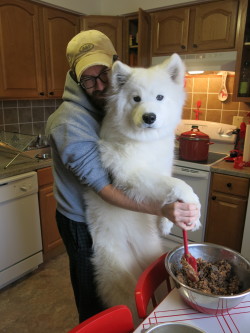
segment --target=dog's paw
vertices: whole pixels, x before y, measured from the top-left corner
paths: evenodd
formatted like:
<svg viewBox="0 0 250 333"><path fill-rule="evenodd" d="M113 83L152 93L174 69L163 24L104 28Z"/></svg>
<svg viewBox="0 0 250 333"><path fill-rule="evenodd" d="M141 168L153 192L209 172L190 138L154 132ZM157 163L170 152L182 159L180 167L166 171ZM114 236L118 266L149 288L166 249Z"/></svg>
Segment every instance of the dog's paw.
<svg viewBox="0 0 250 333"><path fill-rule="evenodd" d="M172 178L174 179L174 183L172 188L171 195L174 200L178 200L187 203L191 203L200 204L199 198L198 197L194 192L192 188L192 187L182 180L176 178Z"/></svg>
<svg viewBox="0 0 250 333"><path fill-rule="evenodd" d="M159 223L159 227L160 231L163 236L169 235L174 224L169 220L166 218L160 218Z"/></svg>
<svg viewBox="0 0 250 333"><path fill-rule="evenodd" d="M199 229L202 225L201 224L200 219L198 219L195 223L195 227L190 231L195 231Z"/></svg>

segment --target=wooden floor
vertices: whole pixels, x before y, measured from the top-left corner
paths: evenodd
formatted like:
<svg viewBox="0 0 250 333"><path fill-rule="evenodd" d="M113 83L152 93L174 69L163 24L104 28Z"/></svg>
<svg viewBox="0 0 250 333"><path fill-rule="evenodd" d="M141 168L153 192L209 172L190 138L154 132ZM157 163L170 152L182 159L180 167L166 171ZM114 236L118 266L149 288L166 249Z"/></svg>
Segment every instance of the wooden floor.
<svg viewBox="0 0 250 333"><path fill-rule="evenodd" d="M68 259L67 254L64 253L46 263L41 265L38 269L27 276L0 291L0 333L66 333L72 328L78 324L78 317L69 276Z"/></svg>

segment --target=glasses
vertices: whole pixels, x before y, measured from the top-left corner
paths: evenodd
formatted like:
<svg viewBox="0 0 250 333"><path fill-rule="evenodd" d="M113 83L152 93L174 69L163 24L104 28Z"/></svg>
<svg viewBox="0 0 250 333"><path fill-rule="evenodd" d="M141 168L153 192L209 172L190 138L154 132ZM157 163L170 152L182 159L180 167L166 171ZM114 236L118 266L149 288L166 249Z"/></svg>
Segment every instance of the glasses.
<svg viewBox="0 0 250 333"><path fill-rule="evenodd" d="M83 87L81 88L87 89L95 88L96 84L98 78L101 82L106 83L108 82L108 75L109 69L106 69L97 76L81 76L79 84Z"/></svg>

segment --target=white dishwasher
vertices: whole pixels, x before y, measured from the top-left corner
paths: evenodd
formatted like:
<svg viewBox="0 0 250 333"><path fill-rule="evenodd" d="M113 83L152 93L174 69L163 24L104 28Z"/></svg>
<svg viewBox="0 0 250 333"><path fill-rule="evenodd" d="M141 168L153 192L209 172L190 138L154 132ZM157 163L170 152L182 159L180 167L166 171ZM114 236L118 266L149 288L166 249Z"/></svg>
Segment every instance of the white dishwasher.
<svg viewBox="0 0 250 333"><path fill-rule="evenodd" d="M11 177L0 180L0 289L36 268L43 262L41 232L39 210L37 172L29 172L27 173Z"/></svg>

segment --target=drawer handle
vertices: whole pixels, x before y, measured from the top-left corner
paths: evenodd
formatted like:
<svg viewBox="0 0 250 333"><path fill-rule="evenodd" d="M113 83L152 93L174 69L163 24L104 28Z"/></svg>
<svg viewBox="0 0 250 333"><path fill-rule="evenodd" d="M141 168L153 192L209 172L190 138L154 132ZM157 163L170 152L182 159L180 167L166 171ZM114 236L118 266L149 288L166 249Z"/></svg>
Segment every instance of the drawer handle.
<svg viewBox="0 0 250 333"><path fill-rule="evenodd" d="M229 188L233 187L232 186L232 183L227 183L226 187L227 186Z"/></svg>
<svg viewBox="0 0 250 333"><path fill-rule="evenodd" d="M184 49L187 47L185 45L181 45L181 48Z"/></svg>
<svg viewBox="0 0 250 333"><path fill-rule="evenodd" d="M212 198L212 200L216 200L216 196L213 195Z"/></svg>
<svg viewBox="0 0 250 333"><path fill-rule="evenodd" d="M197 44L193 44L193 48L198 48L198 45Z"/></svg>

